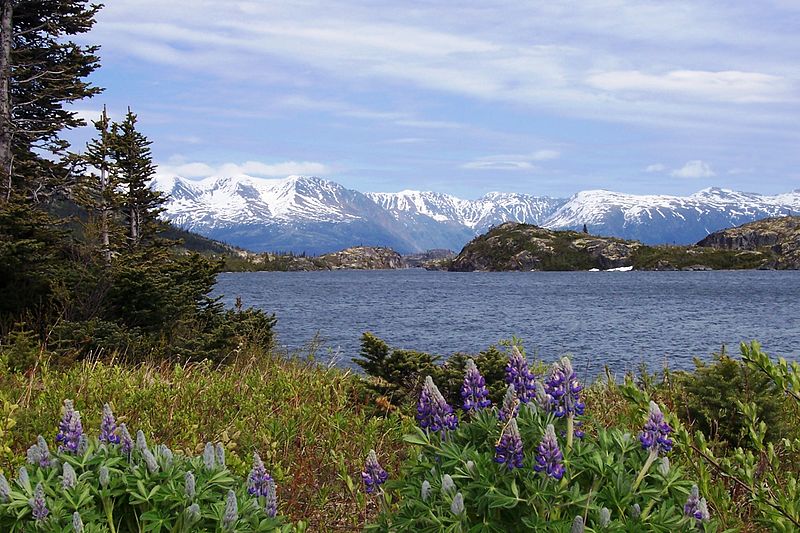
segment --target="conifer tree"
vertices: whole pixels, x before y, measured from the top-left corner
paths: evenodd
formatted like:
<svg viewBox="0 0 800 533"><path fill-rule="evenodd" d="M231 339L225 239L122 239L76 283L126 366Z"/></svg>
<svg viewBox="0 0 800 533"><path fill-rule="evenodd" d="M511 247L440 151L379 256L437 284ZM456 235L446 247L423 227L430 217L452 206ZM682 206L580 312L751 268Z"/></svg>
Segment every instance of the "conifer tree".
<svg viewBox="0 0 800 533"><path fill-rule="evenodd" d="M95 23L95 15L102 6L85 0L0 0L0 206L16 197L36 203L46 200L54 193L62 190L72 176L70 160L65 155L68 143L58 136L62 130L86 124L73 112L64 108L66 104L97 94L100 90L85 80L99 65L98 46L83 46L70 41L70 37L88 32Z"/></svg>
<svg viewBox="0 0 800 533"><path fill-rule="evenodd" d="M160 226L158 218L165 200L164 196L150 187L156 168L153 163L150 147L151 141L136 129L137 117L129 108L125 118L121 123L116 123L112 126L113 156L121 187L125 190L123 197L123 208L127 231L128 244L130 248L137 248L144 242L152 243Z"/></svg>

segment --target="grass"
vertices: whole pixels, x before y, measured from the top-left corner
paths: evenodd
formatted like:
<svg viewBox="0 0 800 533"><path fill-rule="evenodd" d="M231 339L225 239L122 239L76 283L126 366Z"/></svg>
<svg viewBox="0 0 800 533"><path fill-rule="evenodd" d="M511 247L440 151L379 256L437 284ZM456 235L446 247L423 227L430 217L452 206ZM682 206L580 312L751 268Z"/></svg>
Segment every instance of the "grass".
<svg viewBox="0 0 800 533"><path fill-rule="evenodd" d="M43 365L26 374L0 374L0 397L20 406L14 415L16 425L4 439L14 455L5 457L5 469L21 462L26 450L40 434L53 441L63 399L72 398L83 416L85 428L96 433L103 403L109 402L120 420L133 431L141 429L156 442L166 443L176 450L199 452L206 441L222 441L228 450L229 466L240 475L249 471L251 453L258 450L279 485L280 512L294 519L309 521L310 531L359 530L376 510L366 505L360 490L360 471L368 451L374 448L389 471L397 471L404 456L401 440L406 422L398 415L374 416L381 409L363 392L358 378L347 371L328 369L300 359L288 359L276 354L252 353L230 365L218 367L205 363L180 366L145 364L133 367L101 362L84 362L60 371Z"/></svg>

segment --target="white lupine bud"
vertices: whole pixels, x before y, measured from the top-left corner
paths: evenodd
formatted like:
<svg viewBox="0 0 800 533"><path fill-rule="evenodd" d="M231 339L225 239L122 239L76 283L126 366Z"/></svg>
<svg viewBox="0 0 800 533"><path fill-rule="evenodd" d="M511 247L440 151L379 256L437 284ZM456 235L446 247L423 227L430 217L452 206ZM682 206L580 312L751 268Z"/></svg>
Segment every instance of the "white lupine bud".
<svg viewBox="0 0 800 533"><path fill-rule="evenodd" d="M600 511L600 527L609 527L611 520L611 514L609 508L603 507Z"/></svg>
<svg viewBox="0 0 800 533"><path fill-rule="evenodd" d="M421 497L423 501L427 501L429 499L431 490L431 486L429 481L425 480L422 484L421 491Z"/></svg>
<svg viewBox="0 0 800 533"><path fill-rule="evenodd" d="M456 491L456 486L452 478L449 474L444 474L442 478L441 488L442 494L448 494Z"/></svg>
<svg viewBox="0 0 800 533"><path fill-rule="evenodd" d="M458 516L462 515L465 511L463 496L459 491L455 496L452 502L451 507L451 511L454 515Z"/></svg>

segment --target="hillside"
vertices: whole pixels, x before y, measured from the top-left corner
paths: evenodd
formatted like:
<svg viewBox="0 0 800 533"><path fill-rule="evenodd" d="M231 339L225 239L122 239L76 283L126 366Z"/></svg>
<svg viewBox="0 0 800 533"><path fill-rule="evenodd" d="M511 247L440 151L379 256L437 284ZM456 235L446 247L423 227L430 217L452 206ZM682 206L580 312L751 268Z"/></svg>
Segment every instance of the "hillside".
<svg viewBox="0 0 800 533"><path fill-rule="evenodd" d="M472 240L447 266L449 271L519 271L542 270L604 270L623 267L631 267L637 270L700 270L769 268L780 269L800 269L800 217L783 217L763 220L716 232L692 246L648 246L639 242L610 237L602 237L574 231L557 231L526 224L505 223Z"/></svg>

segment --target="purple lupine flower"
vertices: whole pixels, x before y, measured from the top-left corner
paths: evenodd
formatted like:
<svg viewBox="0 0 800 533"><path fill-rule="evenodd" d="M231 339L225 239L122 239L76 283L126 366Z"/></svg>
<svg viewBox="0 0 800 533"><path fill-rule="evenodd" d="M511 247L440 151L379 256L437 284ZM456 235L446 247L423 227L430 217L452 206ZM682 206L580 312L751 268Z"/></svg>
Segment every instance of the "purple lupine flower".
<svg viewBox="0 0 800 533"><path fill-rule="evenodd" d="M39 522L45 519L49 513L46 502L43 484L38 483L35 489L33 498L29 500L29 505L32 511L32 515L35 521Z"/></svg>
<svg viewBox="0 0 800 533"><path fill-rule="evenodd" d="M662 452L667 453L672 449L673 441L669 438L672 428L665 422L664 417L660 409L656 403L651 400L649 408L649 414L648 419L639 438L643 448L657 454Z"/></svg>
<svg viewBox="0 0 800 533"><path fill-rule="evenodd" d="M265 512L268 516L272 518L276 517L277 513L277 500L276 485L273 479L270 478L267 482L266 491L264 496L265 500Z"/></svg>
<svg viewBox="0 0 800 533"><path fill-rule="evenodd" d="M222 522L223 530L226 531L232 530L238 520L238 504L234 490L229 490L226 500L226 504Z"/></svg>
<svg viewBox="0 0 800 533"><path fill-rule="evenodd" d="M263 462L258 453L257 452L253 454L253 466L248 476L248 493L254 497L267 496L269 482L273 480L269 474L268 474Z"/></svg>
<svg viewBox="0 0 800 533"><path fill-rule="evenodd" d="M555 414L559 418L570 415L584 415L585 404L580 399L580 393L582 388L572 367L570 360L566 356L559 362L554 365L549 379L545 381L544 387L549 399L549 410Z"/></svg>
<svg viewBox="0 0 800 533"><path fill-rule="evenodd" d="M514 386L519 401L523 403L527 403L535 396L535 377L529 369L527 361L518 348L514 346L511 351L508 362L506 366L506 382Z"/></svg>
<svg viewBox="0 0 800 533"><path fill-rule="evenodd" d="M510 471L516 468L522 468L524 459L523 450L523 445L517 423L516 418L511 418L510 422L506 425L502 434L495 448L496 452L495 461L501 464L505 464Z"/></svg>
<svg viewBox="0 0 800 533"><path fill-rule="evenodd" d="M112 411L110 406L107 402L103 407L102 416L100 427L99 441L108 444L120 444L120 437L117 433L117 425Z"/></svg>
<svg viewBox="0 0 800 533"><path fill-rule="evenodd" d="M133 451L134 443L125 423L119 424L120 444L120 449L124 454L129 454Z"/></svg>
<svg viewBox="0 0 800 533"><path fill-rule="evenodd" d="M492 405L488 397L489 392L486 387L485 379L480 373L474 361L475 360L469 359L466 364L465 375L461 390L461 395L463 402L463 409L468 412L476 412Z"/></svg>
<svg viewBox="0 0 800 533"><path fill-rule="evenodd" d="M553 424L547 426L543 439L538 448L538 453L536 459L537 463L533 468L538 472L544 471L547 475L555 479L559 480L563 477L565 470L563 463L563 456L559 447Z"/></svg>
<svg viewBox="0 0 800 533"><path fill-rule="evenodd" d="M455 430L458 424L458 420L451 406L449 406L430 376L427 376L417 405L417 411L416 418L422 428L430 432L439 432L445 437L447 430Z"/></svg>
<svg viewBox="0 0 800 533"><path fill-rule="evenodd" d="M698 485L693 485L690 493L684 506L684 511L685 515L696 519L698 525L710 519L710 515L705 498L700 498L699 493Z"/></svg>
<svg viewBox="0 0 800 533"><path fill-rule="evenodd" d="M497 411L497 416L500 421L504 422L518 415L520 406L514 385L513 384L508 386L502 402L501 408Z"/></svg>
<svg viewBox="0 0 800 533"><path fill-rule="evenodd" d="M80 412L74 409L74 405L72 400L64 400L64 406L62 410L62 419L59 425L59 431L56 437L56 442L61 443L59 446L59 452L76 453L79 447L81 437L83 433Z"/></svg>
<svg viewBox="0 0 800 533"><path fill-rule="evenodd" d="M27 462L33 465L37 465L42 468L48 468L52 465L51 455L46 440L40 435L37 439L37 443L31 446L27 451Z"/></svg>
<svg viewBox="0 0 800 533"><path fill-rule="evenodd" d="M223 444L220 442L218 442L215 447L215 456L216 464L220 467L225 467L226 463L225 450Z"/></svg>
<svg viewBox="0 0 800 533"><path fill-rule="evenodd" d="M6 477L0 471L0 503L7 503L10 499L10 494L11 490L10 485Z"/></svg>
<svg viewBox="0 0 800 533"><path fill-rule="evenodd" d="M72 489L76 486L77 482L77 475L74 469L70 463L64 462L62 469L62 488L67 489Z"/></svg>
<svg viewBox="0 0 800 533"><path fill-rule="evenodd" d="M378 461L376 454L374 450L370 450L365 465L365 469L361 474L365 489L368 494L374 493L388 478L388 474L381 466Z"/></svg>

